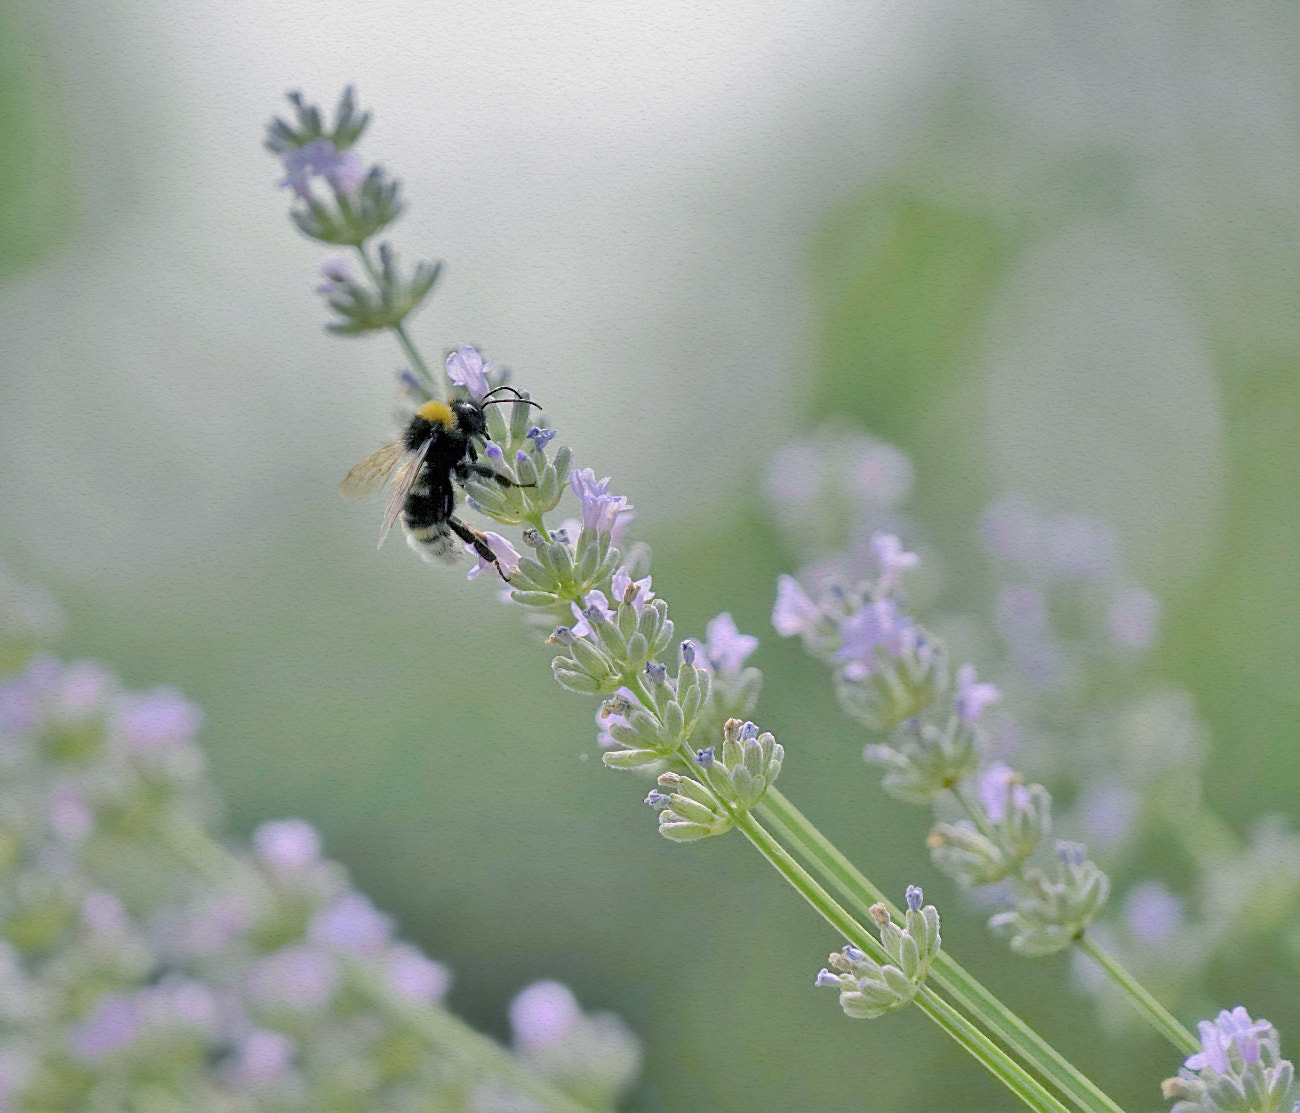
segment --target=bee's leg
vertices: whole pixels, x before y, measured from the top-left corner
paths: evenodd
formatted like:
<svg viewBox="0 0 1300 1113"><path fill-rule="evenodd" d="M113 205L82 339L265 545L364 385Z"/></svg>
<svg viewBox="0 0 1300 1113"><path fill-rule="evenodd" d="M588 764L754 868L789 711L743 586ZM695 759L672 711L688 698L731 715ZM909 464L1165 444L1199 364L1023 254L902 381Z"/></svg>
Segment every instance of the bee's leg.
<svg viewBox="0 0 1300 1113"><path fill-rule="evenodd" d="M509 582L509 578L505 573L497 557L488 544L484 535L466 525L454 516L450 516L446 521L449 528L463 541L472 547L474 551L483 561L493 564L504 582Z"/></svg>
<svg viewBox="0 0 1300 1113"><path fill-rule="evenodd" d="M489 466L473 462L463 463L456 470L457 477L463 482L472 474L492 479L504 487L535 487L537 484L520 484Z"/></svg>

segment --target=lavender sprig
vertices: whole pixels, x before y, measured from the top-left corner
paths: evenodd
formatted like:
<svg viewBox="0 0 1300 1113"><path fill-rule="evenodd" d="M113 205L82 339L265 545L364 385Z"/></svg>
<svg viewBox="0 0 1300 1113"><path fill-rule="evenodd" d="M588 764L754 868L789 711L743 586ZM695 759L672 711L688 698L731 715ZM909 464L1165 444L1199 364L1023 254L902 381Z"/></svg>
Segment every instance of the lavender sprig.
<svg viewBox="0 0 1300 1113"><path fill-rule="evenodd" d="M650 590L647 550L632 547L624 557L617 540L630 515L630 505L591 470L573 470L567 448L546 459L547 438L524 433L531 445L518 444L523 405L516 405L506 434L492 433L498 455L488 452L496 466L520 467L540 456L540 468L563 461L570 488L579 501L581 519L554 528L543 517L554 504L548 489L545 504L508 504L483 484L468 484L475 508L505 524L528 524L523 539L536 555L519 558L508 597L554 628L547 642L563 649L551 664L560 685L582 695L603 697L600 715L612 744L605 763L616 768L646 768L658 773L660 784L646 800L658 811L661 833L676 841L694 841L738 829L851 944L883 966L890 962L890 950L839 905L772 837L756 815L777 799L774 785L785 751L745 718L725 714L730 705L753 705L760 677L742 666L749 651L738 632L719 621L709 631L710 662L697 659L697 642L681 643L675 677L663 659L675 635L665 602ZM1059 1111L1064 1108L1039 1082L983 1035L978 1026L924 984L910 998L1033 1109ZM1010 1043L1061 1090L1089 1109L1115 1110L1115 1105L983 990L963 998L994 1015L983 1017L999 1031L1017 1033ZM916 669L893 674L904 697L921 707L923 689L943 678L924 641L900 630L900 641L913 656ZM873 668L863 659L861 668L847 680L897 696L872 678ZM881 641L865 623L851 634L864 653ZM895 577L911 560L900 551L883 554ZM726 682L713 685L709 666L715 667Z"/></svg>

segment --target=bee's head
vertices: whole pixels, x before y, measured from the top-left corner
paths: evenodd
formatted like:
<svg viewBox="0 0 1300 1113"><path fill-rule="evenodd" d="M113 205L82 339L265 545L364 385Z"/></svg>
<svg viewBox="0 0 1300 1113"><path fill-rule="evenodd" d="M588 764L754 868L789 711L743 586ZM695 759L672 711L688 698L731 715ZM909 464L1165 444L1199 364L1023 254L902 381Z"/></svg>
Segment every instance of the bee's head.
<svg viewBox="0 0 1300 1113"><path fill-rule="evenodd" d="M486 424L485 415L482 405L470 400L459 400L451 403L450 409L454 414L457 428L465 437L478 436L486 436Z"/></svg>

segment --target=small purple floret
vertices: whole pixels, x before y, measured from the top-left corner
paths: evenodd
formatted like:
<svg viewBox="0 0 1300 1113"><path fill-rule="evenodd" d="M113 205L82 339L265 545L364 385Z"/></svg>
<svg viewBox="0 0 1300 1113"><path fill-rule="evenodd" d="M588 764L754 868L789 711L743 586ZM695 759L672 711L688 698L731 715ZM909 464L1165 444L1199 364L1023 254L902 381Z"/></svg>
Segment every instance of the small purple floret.
<svg viewBox="0 0 1300 1113"><path fill-rule="evenodd" d="M877 586L881 593L888 593L896 586L903 572L913 569L919 564L919 558L916 553L904 551L898 537L892 534L876 533L871 536L871 543L881 567L881 576Z"/></svg>
<svg viewBox="0 0 1300 1113"><path fill-rule="evenodd" d="M999 699L999 690L992 683L977 683L975 666L966 663L958 669L956 684L955 709L962 722L969 727L977 724L985 706Z"/></svg>
<svg viewBox="0 0 1300 1113"><path fill-rule="evenodd" d="M485 363L477 349L467 345L459 348L448 356L446 362L446 372L453 383L464 388L475 398L481 398L487 394L489 389L487 374L494 368L494 363L490 362Z"/></svg>
<svg viewBox="0 0 1300 1113"><path fill-rule="evenodd" d="M778 579L777 596L771 616L772 625L780 636L787 637L797 634L806 635L814 631L821 622L823 617L820 610L794 578L788 575L781 575Z"/></svg>
<svg viewBox="0 0 1300 1113"><path fill-rule="evenodd" d="M366 176L367 170L353 150L337 151L332 141L323 137L311 141L299 148L284 151L280 157L287 175L277 185L291 188L304 200L311 200L310 179L315 176L324 177L335 193L352 193Z"/></svg>
<svg viewBox="0 0 1300 1113"><path fill-rule="evenodd" d="M632 519L632 508L625 497L610 494L608 489L610 481L609 476L597 481L593 469L585 468L570 472L570 486L581 502L583 527L593 532L616 533L616 527L621 527Z"/></svg>
<svg viewBox="0 0 1300 1113"><path fill-rule="evenodd" d="M386 969L389 980L398 991L407 997L435 1004L441 999L450 985L451 977L446 967L430 959L410 944L396 944L389 952L386 959Z"/></svg>
<svg viewBox="0 0 1300 1113"><path fill-rule="evenodd" d="M996 824L1001 823L1006 815L1008 802L1013 809L1022 811L1028 808L1030 800L1029 794L1018 773L1002 762L995 762L989 766L981 776L979 784L979 795L989 820Z"/></svg>
<svg viewBox="0 0 1300 1113"><path fill-rule="evenodd" d="M497 561L505 570L508 575L517 568L520 562L520 555L506 538L496 532L488 531L482 534ZM479 556L476 565L467 573L467 579L472 580L489 568L495 569L495 564ZM464 547L469 554L476 554L474 546L467 543Z"/></svg>

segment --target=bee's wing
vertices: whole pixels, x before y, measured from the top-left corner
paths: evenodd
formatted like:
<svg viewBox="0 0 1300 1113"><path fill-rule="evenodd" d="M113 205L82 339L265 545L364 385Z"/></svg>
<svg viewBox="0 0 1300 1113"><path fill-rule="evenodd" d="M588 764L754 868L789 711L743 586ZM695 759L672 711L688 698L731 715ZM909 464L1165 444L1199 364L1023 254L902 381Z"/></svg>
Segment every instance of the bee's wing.
<svg viewBox="0 0 1300 1113"><path fill-rule="evenodd" d="M394 476L392 489L389 494L379 541L381 547L401 513L411 489L423 465L426 456L433 441L430 436L417 451L407 454Z"/></svg>
<svg viewBox="0 0 1300 1113"><path fill-rule="evenodd" d="M346 499L356 499L374 492L390 479L405 453L404 444L399 439L376 451L353 467L339 484L340 495Z"/></svg>

